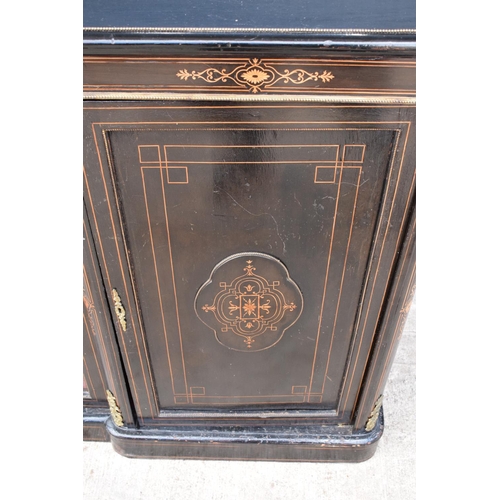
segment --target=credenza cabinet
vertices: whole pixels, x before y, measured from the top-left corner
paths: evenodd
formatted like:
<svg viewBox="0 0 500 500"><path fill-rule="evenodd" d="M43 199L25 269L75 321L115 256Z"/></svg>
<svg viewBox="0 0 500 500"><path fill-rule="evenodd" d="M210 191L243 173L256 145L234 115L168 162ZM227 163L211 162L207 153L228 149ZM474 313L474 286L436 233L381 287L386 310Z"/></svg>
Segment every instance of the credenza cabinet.
<svg viewBox="0 0 500 500"><path fill-rule="evenodd" d="M415 288L415 49L413 29L367 31L358 34L324 29L309 35L305 29L288 38L279 31L229 31L93 26L85 30L84 85L84 221L84 439L110 440L117 451L128 457L144 457L327 461L362 461L372 456L383 430L382 395Z"/></svg>

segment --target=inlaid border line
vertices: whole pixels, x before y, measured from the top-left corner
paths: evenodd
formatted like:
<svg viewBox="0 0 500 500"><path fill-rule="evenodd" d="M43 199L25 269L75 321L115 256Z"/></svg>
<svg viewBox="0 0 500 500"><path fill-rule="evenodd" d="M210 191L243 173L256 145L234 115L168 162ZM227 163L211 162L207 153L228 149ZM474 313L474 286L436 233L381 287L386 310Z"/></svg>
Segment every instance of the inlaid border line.
<svg viewBox="0 0 500 500"><path fill-rule="evenodd" d="M379 392L381 387L382 381L386 371L388 361L392 353L395 342L399 336L397 333L403 316L399 315L395 333L392 338L390 346L387 352L387 356L384 365L381 378L377 386L377 395ZM404 299L402 303L405 304L408 296L412 288L414 276L415 275L416 263L413 264L409 285L406 290ZM360 404L360 412L363 411L366 400L366 392L362 398ZM408 254L411 248L411 245L409 245L402 260L406 260ZM399 275L397 281L394 286L394 290L397 290L397 288L401 279L401 275ZM375 364L380 353L380 345L375 355L374 364ZM396 297L393 295L388 310L392 308ZM387 329L387 323L381 333L381 338L383 338ZM368 378L367 386L370 386L371 380L373 375L373 371ZM411 227L410 231L414 231L416 224L416 220L414 220ZM413 183L410 191L413 192ZM405 214L406 216L406 209Z"/></svg>
<svg viewBox="0 0 500 500"><path fill-rule="evenodd" d="M395 245L395 250L392 256L388 278L385 282L382 298L386 296L387 290L390 284L390 277L398 254L397 249L399 248L403 231L406 225L404 225L408 212L408 207L413 195L413 187L415 180L415 174L414 172L405 207L401 219L402 223L399 230ZM398 176L394 192L394 198L395 200L399 187L399 183L403 167L404 160L411 127L409 123L406 133ZM373 284L373 290L378 279L378 273L386 240L393 214L394 203L393 203L388 217L385 237L380 252L380 256ZM377 328L384 303L382 300L379 307L375 323L375 328ZM361 391L361 387L359 385L353 407L355 407L359 398ZM368 358L361 374L361 381L366 373L368 365ZM369 348L370 353L376 336L374 331ZM368 308L363 328L363 335L368 316L369 308Z"/></svg>
<svg viewBox="0 0 500 500"><path fill-rule="evenodd" d="M382 130L393 130L399 134L400 130L396 129L365 128L353 127L333 128L323 127L318 129L308 128L279 129L282 130L286 130L290 131L303 130L309 131L310 130L333 131L340 130L338 131L352 130L356 131L365 130L372 130L378 132ZM121 125L137 125L142 123L140 122L113 122L109 123L95 123L102 126L107 124L114 125L120 124ZM150 129L118 128L106 128L105 132L120 131L148 130ZM257 130L254 128L250 129L236 128L229 128L203 128L203 130ZM395 123L400 124L409 122L346 122L344 123L360 123L358 124L373 123L390 124ZM145 124L172 125L168 122L145 122ZM268 123L277 123L284 124L293 123L292 122L285 122L265 122ZM302 124L307 123L314 123L312 122L305 122L301 121L299 122L293 122ZM151 129L155 131L163 129L156 127ZM194 122L192 123L203 124L208 122ZM201 130L198 128L194 129L181 129L184 130ZM339 405L340 402L342 391L341 391L339 399ZM166 128L163 130L172 130L172 128ZM159 168L157 167L142 167L145 168ZM394 155L391 163L394 163ZM353 168L360 168L359 165ZM249 122L248 123L253 124L256 122ZM328 123L337 123L337 122L326 122ZM246 122L237 122L241 124ZM349 362L346 368L348 370ZM144 379L146 385L147 384L146 379ZM200 162L204 164L208 162ZM317 122L320 123L326 123L324 122ZM346 397L348 397L349 391ZM215 405L217 403L211 403ZM157 418L153 417L151 418L155 419ZM108 155L109 157L109 150Z"/></svg>
<svg viewBox="0 0 500 500"><path fill-rule="evenodd" d="M381 390L382 382L385 377L387 369L387 365L392 354L395 342L400 338L403 332L398 332L399 328L403 325L400 324L407 319L407 315L401 315L400 313L395 331L397 333L393 336L386 360L382 371L382 375L379 382L377 386L377 394ZM406 291L405 296L403 303L406 301L413 288L415 276L416 266L416 262L413 266L411 276L408 287ZM361 411L363 408L361 406Z"/></svg>
<svg viewBox="0 0 500 500"><path fill-rule="evenodd" d="M99 375L100 380L103 388L103 392L105 393L106 387L99 363L94 344L94 340L89 332L91 332L96 336L99 334L93 330L92 320L96 320L98 318L92 318L90 317L92 313L90 309L86 307L88 317L88 323L87 318L83 314L84 322L86 327L87 335L89 339L92 350L93 356L95 360ZM91 303L92 307L95 313L95 308L93 298L90 290L86 270L84 265L83 267L84 276L86 283L87 289ZM96 328L100 328L97 323Z"/></svg>
<svg viewBox="0 0 500 500"><path fill-rule="evenodd" d="M83 227L85 234L85 242L87 245L91 259L92 267L94 267L94 275L97 279L97 283L99 283L98 277L95 273L95 266L92 257L92 249L90 245L90 241L89 236L86 225L85 220L83 220ZM92 293L90 289L90 284L87 273L86 267L84 262L83 269L83 276L86 283L87 292L94 308ZM112 373L108 355L104 349L103 362L104 360L104 370L107 366L107 372L108 378L112 378L110 373ZM103 344L104 346L102 332L100 328L100 324L98 320L96 325L99 329L99 335L102 346ZM112 380L109 382L114 393L116 392L116 388L114 384L114 380ZM103 381L104 391L105 393L106 387ZM104 308L103 310L104 312L108 309ZM88 313L90 317L90 313L88 312ZM104 315L106 316L105 312Z"/></svg>
<svg viewBox="0 0 500 500"><path fill-rule="evenodd" d="M190 84L151 84L147 85L131 83L127 85L109 84L83 84L83 92L91 94L96 93L137 93L148 92L153 94L164 93L184 93L200 87ZM343 95L354 97L358 95L365 98L398 98L402 99L407 98L413 98L415 95L415 89L395 89L389 88L385 89L373 88L345 88L341 87L329 88L316 88L314 96L327 96L329 95L341 97ZM258 95L279 96L285 93L290 93L290 95L296 95L311 91L311 88L292 88L278 85L271 88L267 88ZM241 88L229 86L215 85L210 85L210 87L202 87L202 92L210 94L225 92L237 93L241 95L257 95L255 94L248 94L247 88Z"/></svg>
<svg viewBox="0 0 500 500"><path fill-rule="evenodd" d="M324 392L325 385L328 372L331 354L335 333L336 323L338 315L338 312L342 296L342 292L344 281L345 272L349 253L351 237L352 235L357 204L358 195L360 184L361 175L363 171L363 167L359 168L354 205L353 205L351 221L348 240L340 285L340 289L338 297L331 337L329 351L322 388L322 395ZM339 401L340 403L340 396Z"/></svg>
<svg viewBox="0 0 500 500"><path fill-rule="evenodd" d="M349 350L345 372L339 393L339 403L343 398L343 407L339 412L343 417L350 393L353 380L354 380L359 354L364 336L364 329L360 332L359 327L363 313L363 307L367 304L364 324L366 327L366 318L368 314L375 287L373 282L370 291L370 277L375 259L375 254L381 231L383 224L383 215L384 211L388 206L391 188L391 179L395 170L395 162L400 141L401 129L395 130L396 138L395 144L392 150L389 169L386 175L386 185L384 189L376 229L375 227L373 242L369 252L368 261L365 278L362 289L360 305L357 312L353 330L352 346ZM392 197L392 201L388 207L391 211L396 199L395 196L397 189L395 187ZM355 360L353 360L353 355L359 332L360 334ZM381 259L382 251L380 251L378 261L376 275ZM402 167L402 160L397 170L398 178ZM383 237L383 245L387 236L387 230ZM349 379L349 383L347 387L347 392L344 398L344 392ZM352 365L353 368L349 378L349 372ZM355 409L355 403L351 408Z"/></svg>
<svg viewBox="0 0 500 500"><path fill-rule="evenodd" d="M168 122L158 122L159 125L171 125L170 127L162 129L158 127L151 129L146 129L142 128L138 129L130 128L106 128L105 130L106 132L119 131L143 131L148 130L159 131L163 130L168 131L173 130L177 131L180 130L189 130L193 131L204 130L261 130L254 128L249 129L239 128L204 128L182 129L177 128L173 129L171 124ZM309 128L281 128L278 130L291 131L308 131L312 130L323 131L344 131L348 130L359 131L374 131L379 132L382 130L390 130L397 131L397 129L363 128L356 127L351 128L347 127L337 128L331 128L326 127L322 128L315 129ZM317 338L315 354L313 363L311 369L311 384L314 377L314 368L318 342L319 342L319 333ZM351 167L349 166L337 167L342 170L345 168L351 168L362 169L360 165ZM186 163L197 163L206 164L219 163L217 162L209 162L206 161L202 162L183 162ZM141 167L141 169L158 169L158 166L152 166L150 167ZM327 272L325 276L326 283L328 280L328 276L329 262L327 265ZM141 122L131 122L127 125L136 125ZM277 163L291 163L287 160L276 162ZM308 392L308 397L317 393L312 392ZM181 355L182 359L184 368L185 363L184 358L182 353ZM357 193L354 203L354 208L355 208L357 201ZM318 332L321 327L321 319L318 325ZM334 218L332 222L335 226L335 213ZM180 323L180 319L177 312L177 319ZM328 372L325 372L324 379L325 380ZM340 176L340 182L338 191L340 190L341 178ZM215 405L218 404L224 404L222 403L210 403ZM323 304L326 297L323 295ZM297 122L302 124L310 122ZM329 357L327 361L327 367L329 364ZM172 256L171 259L171 265L173 266ZM114 122L111 123L115 125L119 123ZM307 163L307 162L301 161L298 163ZM331 348L328 355L331 356ZM277 405L283 402L276 402ZM181 333L180 327L179 323L179 332ZM182 337L180 333L180 338L182 342ZM329 256L332 254L330 249ZM290 123L288 122L279 122L282 123ZM391 123L389 122L380 122L383 123ZM229 162L232 164L237 162ZM318 163L316 162L308 162L310 163ZM175 283L173 283L174 289L175 287ZM146 379L144 384L147 384ZM238 397L233 396L234 399ZM198 123L204 123L203 121ZM253 121L248 123L254 123ZM359 123L365 123L364 121ZM238 145L233 147L239 147ZM241 163L247 163L246 161ZM332 241L333 239L333 233L332 235ZM268 396L272 398L272 395ZM265 163L270 163L268 162L262 162ZM100 125L105 125L101 123ZM169 246L169 247L171 251L171 247ZM122 221L119 222L122 224ZM122 125L124 123L120 123ZM348 247L347 250L348 253ZM187 396L187 390L186 393Z"/></svg>
<svg viewBox="0 0 500 500"><path fill-rule="evenodd" d="M117 234L113 218L112 210L110 204L110 199L107 186L105 182L103 166L99 144L94 123L91 126L98 161L100 168L101 179L103 183L103 188L105 192L110 221L114 237L115 246L122 276L122 282L125 288L125 293L129 309L130 311L130 301L121 259L120 248L119 249ZM102 252L103 264L105 268L108 279L108 287L111 288L113 286L109 276L105 254L106 253ZM137 403L141 401L138 396L134 377L130 377ZM138 351L139 347L135 324L132 314L131 322ZM122 345L127 346L124 336L124 332L121 328L117 328L122 341ZM143 419L141 404L136 404L136 410L140 418ZM127 354L125 350L130 375L134 373ZM94 212L94 220L96 225L98 237L101 240L99 228ZM149 392L147 390L147 397L150 407L152 413L152 407ZM94 211L93 202L88 187L89 197L93 211ZM142 359L140 359L141 368L143 372L144 370ZM103 251L102 246L102 242L100 241L101 251Z"/></svg>
<svg viewBox="0 0 500 500"><path fill-rule="evenodd" d="M149 56L145 57L135 56L112 56L106 55L98 56L94 55L92 56L83 56L83 63L102 64L108 64L109 62L126 63L157 62L165 62L193 64L225 63L232 64L248 63L250 57L192 57L160 56ZM398 60L394 59L372 60L347 59L333 59L330 55L323 58L266 58L258 59L266 64L281 65L288 65L307 64L314 67L318 63L327 66L364 66L368 67L377 66L384 67L388 66L401 67L416 68L416 60L412 59L408 59Z"/></svg>
<svg viewBox="0 0 500 500"><path fill-rule="evenodd" d="M114 173L114 166L110 152L108 141L107 131L101 128L102 140L104 144L114 197L116 211L117 211L119 227L123 243L125 240L125 236L124 229L121 223L122 218L118 194L116 190L116 181ZM122 261L118 245L118 240L115 227L110 200L105 181L104 172L100 154L99 158L101 169L101 176L106 194L106 199L115 238L114 239L125 291L130 311L131 310L127 284ZM131 265L129 255L125 252L126 261L129 274L129 279L135 304L143 348L147 353L147 344L138 302L135 286L135 282L130 273ZM141 366L151 412L153 412L149 391L146 381L142 359L141 356ZM151 387L154 406L158 413L159 409L158 400L154 384ZM130 314L138 351L140 352L134 318L134 314ZM151 381L154 380L150 364L149 356L146 355L146 361ZM93 123L92 127L97 149L98 147L94 125ZM127 247L123 244L124 249Z"/></svg>
<svg viewBox="0 0 500 500"><path fill-rule="evenodd" d="M161 289L159 281L156 258L153 236L152 228L149 214L149 210L148 201L145 182L144 173L143 169L141 167L141 174L144 194L145 202L146 213L148 222L154 267L156 276L157 290L160 306L162 321L163 330L165 341L167 358L171 377L171 381L173 394L175 396L176 394L173 375L172 371L170 355L170 351L168 343L168 339L166 330L166 326L163 307L163 303L161 299Z"/></svg>
<svg viewBox="0 0 500 500"><path fill-rule="evenodd" d="M179 314L177 294L173 261L173 256L170 233L170 229L168 217L167 202L163 172L163 167L159 167L162 190L162 197L165 219L165 227L167 235L167 239L169 248L169 253L172 282L174 294L174 300L176 312L179 338L179 345L181 354L185 391L186 395L188 395L188 387L185 363L182 337L182 333ZM165 156L165 169L167 169L167 159ZM163 297L159 298L163 303ZM188 401L189 403L189 396Z"/></svg>
<svg viewBox="0 0 500 500"><path fill-rule="evenodd" d="M86 372L87 372L87 376L85 378L88 386L90 384L94 397L92 397L92 393L91 395L89 390L89 392L91 401L92 400L99 400L96 396L96 392L92 382L92 380L90 376L90 372L88 368L87 363L85 359L85 356L83 356L84 367ZM87 331L87 336L88 334L88 328L87 323L85 319L85 315L83 315L85 327Z"/></svg>
<svg viewBox="0 0 500 500"><path fill-rule="evenodd" d="M319 315L318 328L316 335L316 340L313 359L311 369L311 374L309 382L309 388L307 400L309 400L314 378L314 372L315 368L322 323L323 321L323 311L325 303L327 291L327 287L330 270L330 266L332 254L334 236L337 218L339 200L340 198L340 193L342 185L342 179L343 169L340 169L340 173L336 193L336 197L332 225L331 235L326 268L323 292L320 311Z"/></svg>

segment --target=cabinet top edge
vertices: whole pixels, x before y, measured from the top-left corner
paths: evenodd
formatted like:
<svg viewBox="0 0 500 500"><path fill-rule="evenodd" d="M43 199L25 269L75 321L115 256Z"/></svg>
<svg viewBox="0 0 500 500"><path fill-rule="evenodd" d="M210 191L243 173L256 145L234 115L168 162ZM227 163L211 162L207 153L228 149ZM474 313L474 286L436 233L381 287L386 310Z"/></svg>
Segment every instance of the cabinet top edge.
<svg viewBox="0 0 500 500"><path fill-rule="evenodd" d="M416 30L393 30L389 31L373 30L245 30L221 30L188 29L184 30L163 28L158 30L135 28L84 28L83 35L83 55L134 55L139 56L195 53L231 53L260 50L270 51L277 54L281 52L285 56L315 53L320 56L331 57L332 53L365 54L369 56L376 53L386 57L416 58Z"/></svg>
<svg viewBox="0 0 500 500"><path fill-rule="evenodd" d="M271 32L284 31L309 32L320 31L327 32L372 31L383 32L416 30L416 0L327 0L309 0L305 2L300 0L109 0L83 0L83 23L85 27L92 29L160 30L164 31L175 30L179 32L198 30L218 32L226 31L237 32Z"/></svg>

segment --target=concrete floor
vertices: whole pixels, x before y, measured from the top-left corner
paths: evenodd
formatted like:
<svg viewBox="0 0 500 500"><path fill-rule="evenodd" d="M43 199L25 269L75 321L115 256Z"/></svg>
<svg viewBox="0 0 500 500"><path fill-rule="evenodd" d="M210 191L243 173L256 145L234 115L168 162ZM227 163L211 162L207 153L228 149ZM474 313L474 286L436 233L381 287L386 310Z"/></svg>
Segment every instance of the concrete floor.
<svg viewBox="0 0 500 500"><path fill-rule="evenodd" d="M385 430L374 457L360 464L344 464L175 460L127 459L114 452L110 443L85 442L83 446L84 470L83 499L88 500L178 500L188 499L247 500L315 500L324 499L359 500L410 500L416 497L415 467L416 463L415 382L416 341L416 300L415 296L384 395Z"/></svg>

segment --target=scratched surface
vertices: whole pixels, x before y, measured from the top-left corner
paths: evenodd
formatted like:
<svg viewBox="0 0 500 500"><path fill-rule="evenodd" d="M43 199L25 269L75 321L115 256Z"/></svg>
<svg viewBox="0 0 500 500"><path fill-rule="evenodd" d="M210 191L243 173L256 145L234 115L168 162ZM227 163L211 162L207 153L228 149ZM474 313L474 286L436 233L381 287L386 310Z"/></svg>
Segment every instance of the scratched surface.
<svg viewBox="0 0 500 500"><path fill-rule="evenodd" d="M110 443L84 442L84 500L181 500L185 499L250 500L265 498L272 500L316 500L320 499L351 500L412 500L416 498L416 485L415 474L416 432L415 415L416 393L415 383L416 299L415 295L398 351L385 392L384 410L386 426L374 457L365 462L357 464L344 464L208 461L129 459L122 457L112 450Z"/></svg>
<svg viewBox="0 0 500 500"><path fill-rule="evenodd" d="M413 110L372 107L324 106L203 106L101 104L89 103L86 115L85 167L89 209L95 216L96 246L102 260L105 286L119 291L127 316L127 330L118 332L126 369L133 380L131 391L140 418L158 417L160 411L178 408L326 409L337 411L345 423L350 420L371 341L411 193L413 170L409 133ZM212 325L204 323L195 312L195 296L221 261L241 252L263 253L281 262L303 297L302 313L277 342L262 342L266 349L236 351L227 320L220 327L229 329L224 343L219 342ZM286 289L272 271L255 262L255 273L277 290ZM237 278L237 271L215 282L216 291ZM228 303L228 317L239 308ZM214 306L215 296L200 306ZM262 318L272 310L261 309Z"/></svg>
<svg viewBox="0 0 500 500"><path fill-rule="evenodd" d="M139 27L242 28L340 29L352 28L387 29L415 28L415 0L331 0L327 2L320 0L311 0L304 2L285 0L242 0L230 2L226 0L186 0L182 1L146 0L84 0L84 27L110 27L128 26Z"/></svg>
<svg viewBox="0 0 500 500"><path fill-rule="evenodd" d="M288 407L338 408L360 296L367 269L387 177L396 173L393 164L400 133L394 125L312 125L309 120L332 117L327 107L322 110L302 110L303 123L290 124L290 110L253 112L251 122L246 111L218 111L221 125L150 123L155 111L134 113L137 124L102 126L108 142L100 150L101 158L110 155L113 173L106 190L116 196L110 203L121 207L119 223L125 234L129 272L133 278L160 408L170 409L185 405L191 407L258 405L262 408ZM216 293L244 273L245 262L214 283L213 297L206 297L194 315L196 294L220 262L242 252L259 252L281 261L303 297L303 308L293 325L275 339L274 323L257 339L246 337L231 324L236 305L229 301L226 321L219 318L220 328L203 322L203 308L214 304ZM285 294L287 286L263 261L255 264L255 274ZM205 112L193 108L189 116L185 110L177 116L195 122L206 117ZM242 312L263 321L277 305L256 312ZM256 323L245 322L251 333ZM89 162L88 171L98 168Z"/></svg>

